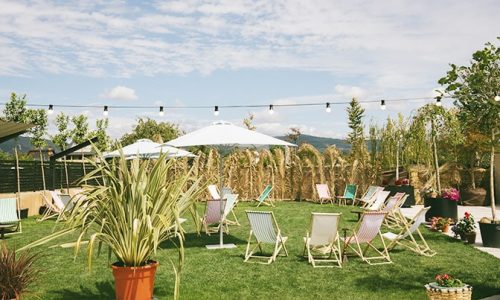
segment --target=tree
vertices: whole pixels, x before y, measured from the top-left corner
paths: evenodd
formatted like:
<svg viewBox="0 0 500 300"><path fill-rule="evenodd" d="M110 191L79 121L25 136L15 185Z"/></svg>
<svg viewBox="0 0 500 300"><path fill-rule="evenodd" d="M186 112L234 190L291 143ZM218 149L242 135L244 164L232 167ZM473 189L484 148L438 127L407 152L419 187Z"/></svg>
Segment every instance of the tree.
<svg viewBox="0 0 500 300"><path fill-rule="evenodd" d="M89 129L88 120L87 116L83 115L74 116L70 119L74 125L74 127L71 131L71 138L73 142L73 143L78 144L85 142L88 138Z"/></svg>
<svg viewBox="0 0 500 300"><path fill-rule="evenodd" d="M490 155L490 198L493 220L496 220L496 215L494 183L494 173L493 169L495 156L495 148L499 143L500 119L500 100L498 102L500 81L500 49L492 44L488 42L485 47L481 50L476 51L473 55L469 66L457 66L451 63L451 69L438 82L445 87L445 92L452 96L455 104L459 110L458 116L461 122L483 134L489 137Z"/></svg>
<svg viewBox="0 0 500 300"><path fill-rule="evenodd" d="M100 151L105 151L109 150L111 142L111 138L107 135L106 129L108 128L109 122L107 118L103 118L105 119L97 119L96 122L96 130L91 133L92 138L93 137L98 137L98 139L95 145Z"/></svg>
<svg viewBox="0 0 500 300"><path fill-rule="evenodd" d="M348 125L351 131L348 135L347 140L350 145L351 143L351 154L355 157L360 154L365 147L364 128L362 121L363 116L365 110L361 107L358 101L354 97L350 103L347 109L348 115Z"/></svg>
<svg viewBox="0 0 500 300"><path fill-rule="evenodd" d="M297 144L298 141L302 133L301 132L300 128L296 127L291 127L290 130L290 132L286 134L285 139L290 142L296 144Z"/></svg>
<svg viewBox="0 0 500 300"><path fill-rule="evenodd" d="M35 148L40 150L46 146L47 144L45 137L47 134L48 120L46 112L44 109L30 109L26 111L26 121L36 126L29 129L28 132L31 139L31 143Z"/></svg>
<svg viewBox="0 0 500 300"><path fill-rule="evenodd" d="M56 117L55 121L55 125L58 131L58 133L54 135L51 136L53 143L57 146L62 150L66 149L68 145L68 141L71 136L71 132L68 127L69 122L70 120L69 116L65 115L64 112L60 112Z"/></svg>
<svg viewBox="0 0 500 300"><path fill-rule="evenodd" d="M4 119L7 121L22 123L26 122L27 115L26 100L26 95L19 96L15 93L11 93L10 100L6 103L3 111L4 115Z"/></svg>
<svg viewBox="0 0 500 300"><path fill-rule="evenodd" d="M252 130L256 130L256 126L253 123L254 118L254 114L250 113L249 114L247 118L244 118L243 122L247 129Z"/></svg>
<svg viewBox="0 0 500 300"><path fill-rule="evenodd" d="M131 144L135 142L139 139L152 139L158 133L164 141L169 141L178 137L182 132L176 124L167 122L156 122L155 120L148 118L140 118L137 122L131 133L128 133L122 136L120 140L121 144L125 146Z"/></svg>

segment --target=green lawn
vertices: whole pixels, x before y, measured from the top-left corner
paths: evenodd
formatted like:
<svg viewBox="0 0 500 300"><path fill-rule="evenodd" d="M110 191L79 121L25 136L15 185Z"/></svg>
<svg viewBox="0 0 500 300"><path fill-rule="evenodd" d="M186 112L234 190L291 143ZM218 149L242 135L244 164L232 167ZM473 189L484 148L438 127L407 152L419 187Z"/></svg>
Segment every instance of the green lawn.
<svg viewBox="0 0 500 300"><path fill-rule="evenodd" d="M353 256L343 268L313 268L302 256L303 238L310 219L310 212L343 212L341 227L353 227L356 223L356 216L351 213L352 207L337 207L300 202L285 202L272 209L283 233L289 237L287 245L290 255L286 257L280 257L271 265L244 263L243 256L249 228L244 209L256 209L250 203L240 203L236 211L242 227L232 226L224 241L238 244L237 249L217 250L206 250L204 245L218 243L218 235L207 236L203 234L199 237L195 232L192 220L188 221L186 240L186 261L182 274L181 299L237 299L241 298L270 299L426 299L423 285L432 280L436 273L451 273L474 287L473 298L479 299L500 293L500 260L444 235L422 229L429 245L439 253L433 257L422 257L406 250L396 249L390 253L394 264L374 266L368 265ZM74 262L72 249L53 248L39 247L46 255L38 264L45 270L40 280L32 286L33 294L26 299L114 299L113 279L105 254L95 259L91 273L87 270L86 258L82 253ZM156 258L160 263L155 285L155 296L159 299L168 299L172 297L174 278L170 260L176 260L176 252L171 244L163 244ZM11 235L6 239L9 245L22 246L51 232L54 221L36 222L33 217L23 222L23 234ZM266 211L270 208L263 207L257 209Z"/></svg>

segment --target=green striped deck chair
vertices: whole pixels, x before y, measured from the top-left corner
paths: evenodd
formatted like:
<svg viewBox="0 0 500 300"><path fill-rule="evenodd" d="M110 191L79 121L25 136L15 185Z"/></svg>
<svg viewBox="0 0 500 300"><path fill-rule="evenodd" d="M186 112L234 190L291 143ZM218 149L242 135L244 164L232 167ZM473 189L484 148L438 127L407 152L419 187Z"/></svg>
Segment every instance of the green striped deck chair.
<svg viewBox="0 0 500 300"><path fill-rule="evenodd" d="M257 200L258 202L257 207L258 207L262 204L275 207L272 201L269 196L273 188L273 186L271 185L267 185ZM265 201L268 200L268 202Z"/></svg>
<svg viewBox="0 0 500 300"><path fill-rule="evenodd" d="M247 216L251 227L245 254L245 262L248 262L250 258L261 259L260 263L269 264L274 262L282 250L284 250L284 255L288 257L288 253L285 244L287 240L287 237L282 236L281 232L278 226L275 218L273 212L269 211L246 211ZM273 245L273 249L270 256L264 254L264 249L262 248L266 245ZM261 251L259 256L254 254L257 248ZM252 240L256 240L253 243Z"/></svg>
<svg viewBox="0 0 500 300"><path fill-rule="evenodd" d="M339 205L343 203L345 204L343 205L347 205L347 200L351 200L354 205L354 200L356 195L357 187L357 185L353 184L349 184L347 185L346 185L343 196L338 196L336 197L339 203Z"/></svg>
<svg viewBox="0 0 500 300"><path fill-rule="evenodd" d="M369 186L364 194L359 198L355 198L356 202L361 204L361 206L363 206L367 203L370 203L376 192L378 191L379 187L375 186Z"/></svg>
<svg viewBox="0 0 500 300"><path fill-rule="evenodd" d="M0 236L3 240L5 233L15 233L13 232L21 233L22 231L21 224L17 209L17 202L15 198L5 198L0 200Z"/></svg>

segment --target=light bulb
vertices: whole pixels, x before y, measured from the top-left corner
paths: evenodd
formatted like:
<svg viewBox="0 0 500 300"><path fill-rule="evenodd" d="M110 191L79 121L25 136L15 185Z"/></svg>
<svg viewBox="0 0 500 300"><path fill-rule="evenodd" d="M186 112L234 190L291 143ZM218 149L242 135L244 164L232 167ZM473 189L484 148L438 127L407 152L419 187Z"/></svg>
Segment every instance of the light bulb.
<svg viewBox="0 0 500 300"><path fill-rule="evenodd" d="M104 116L108 116L109 112L108 111L108 106L104 106L103 114Z"/></svg>
<svg viewBox="0 0 500 300"><path fill-rule="evenodd" d="M436 105L438 106L442 106L442 103L440 98L437 98L436 101Z"/></svg>
<svg viewBox="0 0 500 300"><path fill-rule="evenodd" d="M379 107L383 110L385 110L386 109L385 100L381 100L381 107Z"/></svg>
<svg viewBox="0 0 500 300"><path fill-rule="evenodd" d="M328 102L326 103L326 107L325 111L328 113L332 112L331 111L330 103Z"/></svg>
<svg viewBox="0 0 500 300"><path fill-rule="evenodd" d="M500 96L498 95L497 94L494 98L494 99L496 102L500 101Z"/></svg>
<svg viewBox="0 0 500 300"><path fill-rule="evenodd" d="M274 114L274 109L273 105L269 105L269 114L272 114L270 115Z"/></svg>
<svg viewBox="0 0 500 300"><path fill-rule="evenodd" d="M51 104L50 103L48 109L47 114L49 115L53 114L53 105Z"/></svg>
<svg viewBox="0 0 500 300"><path fill-rule="evenodd" d="M219 110L218 106L215 106L214 111L214 116L218 116L219 114Z"/></svg>
<svg viewBox="0 0 500 300"><path fill-rule="evenodd" d="M160 106L159 111L159 116L164 116L164 110L163 106Z"/></svg>

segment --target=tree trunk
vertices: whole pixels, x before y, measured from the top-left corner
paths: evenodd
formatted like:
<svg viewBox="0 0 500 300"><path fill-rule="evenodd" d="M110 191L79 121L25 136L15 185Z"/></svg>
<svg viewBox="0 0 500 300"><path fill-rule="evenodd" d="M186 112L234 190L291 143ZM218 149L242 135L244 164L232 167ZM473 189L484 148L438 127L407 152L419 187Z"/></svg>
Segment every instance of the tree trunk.
<svg viewBox="0 0 500 300"><path fill-rule="evenodd" d="M438 160L437 147L435 129L435 125L434 120L431 121L432 139L432 143L433 153L434 163L436 175L436 186L438 193L441 193L440 174L439 171L439 164Z"/></svg>
<svg viewBox="0 0 500 300"><path fill-rule="evenodd" d="M491 136L491 144L490 165L490 198L492 213L492 219L496 221L496 210L495 200L494 179L494 174L495 154L495 149L494 145L495 139L495 133L493 128Z"/></svg>

